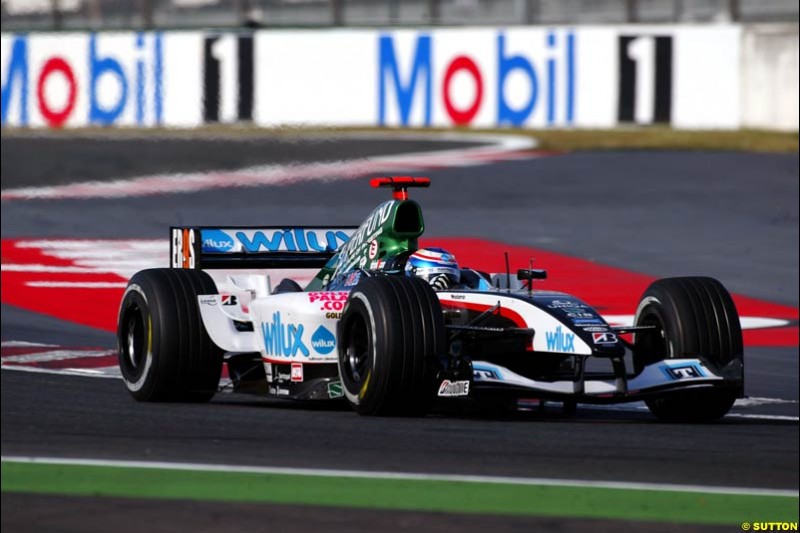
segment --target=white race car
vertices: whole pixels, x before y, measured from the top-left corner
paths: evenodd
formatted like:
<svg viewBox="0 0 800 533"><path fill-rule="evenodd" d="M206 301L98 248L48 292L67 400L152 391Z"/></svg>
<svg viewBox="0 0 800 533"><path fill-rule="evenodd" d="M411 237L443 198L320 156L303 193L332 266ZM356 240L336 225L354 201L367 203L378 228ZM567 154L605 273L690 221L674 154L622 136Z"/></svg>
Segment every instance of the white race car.
<svg viewBox="0 0 800 533"><path fill-rule="evenodd" d="M433 284L406 268L424 228L420 204L408 199L407 188L429 186L427 178L374 178L371 185L393 187L393 199L379 205L359 227L192 227L171 229L171 267L140 271L131 278L121 303L118 322L119 363L127 390L139 401L208 401L218 390L223 364L227 365L232 390L299 400L345 399L362 415L424 415L440 402L513 403L522 398L563 403L570 411L578 403L615 403L643 400L660 420L709 421L724 416L744 391L743 346L738 314L730 295L716 279L698 277L672 278L655 281L642 296L632 327L611 327L590 305L566 293L533 290L533 281L547 277L545 271L529 269L492 274L460 268L455 283ZM288 277L273 286L273 278L285 269L320 269L305 287Z"/></svg>

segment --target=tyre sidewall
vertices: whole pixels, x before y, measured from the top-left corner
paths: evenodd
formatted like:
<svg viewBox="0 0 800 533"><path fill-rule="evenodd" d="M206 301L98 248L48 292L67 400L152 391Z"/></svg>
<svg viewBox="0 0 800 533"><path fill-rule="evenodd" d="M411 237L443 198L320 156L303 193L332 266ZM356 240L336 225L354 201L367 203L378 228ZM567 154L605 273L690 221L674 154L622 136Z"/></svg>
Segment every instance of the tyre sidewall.
<svg viewBox="0 0 800 533"><path fill-rule="evenodd" d="M368 377L373 374L376 360L375 339L375 325L374 311L369 301L361 291L354 290L350 295L343 312L340 329L345 338L341 341L348 341L352 324L357 320L364 320L366 324L367 340L367 365L366 370ZM348 347L344 342L339 342L340 350L338 359L339 371L345 397L356 409L363 408L369 393L369 386L365 387L350 378L350 372L345 366L349 364L346 360L347 355L346 351Z"/></svg>
<svg viewBox="0 0 800 533"><path fill-rule="evenodd" d="M163 366L169 364L161 355L163 339L161 320L163 303L157 298L157 292L147 280L133 278L126 291L121 306L119 320L122 325L127 313L134 312L136 306L141 312L145 329L145 346L146 352L144 366L139 370L133 370L125 359L127 338L125 329L118 330L119 363L125 385L133 396L138 399L153 399L154 391L160 388L157 382L159 376L164 375L164 370Z"/></svg>
<svg viewBox="0 0 800 533"><path fill-rule="evenodd" d="M665 336L663 340L665 347L663 357L656 354L640 354L634 357L634 366L637 372L642 370L644 366L651 364L663 359L673 359L683 352L683 337L682 333L686 333L685 329L681 327L680 321L676 315L677 310L667 308L665 304L674 306L672 299L667 295L655 293L646 295L642 298L634 319L634 325L639 326L647 324L651 317L656 318L663 328ZM634 344L636 344L636 335L634 335Z"/></svg>

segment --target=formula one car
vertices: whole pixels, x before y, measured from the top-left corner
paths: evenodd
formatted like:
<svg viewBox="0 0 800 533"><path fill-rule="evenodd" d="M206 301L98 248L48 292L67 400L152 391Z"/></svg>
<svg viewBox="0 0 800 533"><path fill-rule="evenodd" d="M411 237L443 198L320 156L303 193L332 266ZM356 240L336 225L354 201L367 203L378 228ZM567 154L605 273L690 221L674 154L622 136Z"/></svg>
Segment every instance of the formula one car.
<svg viewBox="0 0 800 533"><path fill-rule="evenodd" d="M297 400L345 400L361 415L425 415L438 403L504 404L525 400L562 403L570 412L579 403L605 404L644 400L657 419L671 421L711 421L724 416L743 393L744 376L742 335L737 311L728 292L717 280L701 277L668 278L654 282L643 294L631 326L613 327L591 306L569 294L532 289L535 280L546 278L546 271L529 268L492 274L459 267L455 283L436 285L408 270L424 228L420 204L408 199L408 188L429 186L427 177L373 178L372 186L393 188L393 199L380 204L359 227L171 227L171 267L140 271L131 278L122 300L118 321L119 366L127 389L139 401L207 401L217 392L225 363L231 390ZM272 277L287 269L319 269L305 288L289 277L272 286Z"/></svg>

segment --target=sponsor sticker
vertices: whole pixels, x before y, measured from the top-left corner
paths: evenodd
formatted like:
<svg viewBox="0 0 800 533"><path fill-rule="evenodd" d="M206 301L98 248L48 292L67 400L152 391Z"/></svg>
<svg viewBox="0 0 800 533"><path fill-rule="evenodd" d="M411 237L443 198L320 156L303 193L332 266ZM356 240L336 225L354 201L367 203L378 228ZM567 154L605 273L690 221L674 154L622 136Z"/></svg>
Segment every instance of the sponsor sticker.
<svg viewBox="0 0 800 533"><path fill-rule="evenodd" d="M303 363L292 363L291 366L290 378L292 382L303 382L304 378L303 367Z"/></svg>
<svg viewBox="0 0 800 533"><path fill-rule="evenodd" d="M346 291L315 291L307 293L310 303L318 302L335 301L345 301L350 293Z"/></svg>
<svg viewBox="0 0 800 533"><path fill-rule="evenodd" d="M343 391L341 382L338 381L328 382L327 386L328 394L329 398L338 398L343 396Z"/></svg>
<svg viewBox="0 0 800 533"><path fill-rule="evenodd" d="M289 323L283 324L281 314L279 311L273 314L271 322L263 322L262 329L266 355L277 356L293 357L299 354L308 357L309 352L308 348L303 341L304 326L300 324Z"/></svg>
<svg viewBox="0 0 800 533"><path fill-rule="evenodd" d="M469 386L470 382L469 380L457 381L444 380L439 387L438 394L439 397L453 397L468 396L469 392Z"/></svg>
<svg viewBox="0 0 800 533"><path fill-rule="evenodd" d="M501 376L494 370L486 368L473 368L473 381L498 380L502 380Z"/></svg>
<svg viewBox="0 0 800 533"><path fill-rule="evenodd" d="M609 344L616 344L618 341L616 334L611 332L593 332L592 337L594 344L606 345Z"/></svg>
<svg viewBox="0 0 800 533"><path fill-rule="evenodd" d="M598 318L576 318L571 321L576 325L603 325L604 323L602 319Z"/></svg>
<svg viewBox="0 0 800 533"><path fill-rule="evenodd" d="M234 306L238 305L238 299L236 295L221 295L221 305L226 306Z"/></svg>
<svg viewBox="0 0 800 533"><path fill-rule="evenodd" d="M357 285L360 279L361 275L361 271L350 272L346 278L344 282L344 286L353 286Z"/></svg>
<svg viewBox="0 0 800 533"><path fill-rule="evenodd" d="M293 252L324 252L336 251L348 241L349 237L344 230L311 230L300 228L291 228L282 230L244 230L236 231L234 236L238 243L235 247L249 253L286 251Z"/></svg>
<svg viewBox="0 0 800 533"><path fill-rule="evenodd" d="M202 251L205 253L225 253L233 251L236 246L233 238L224 231L216 229L201 230L202 246Z"/></svg>
<svg viewBox="0 0 800 533"><path fill-rule="evenodd" d="M549 331L545 332L547 351L552 352L575 352L574 344L575 334L563 330L561 326L557 326L555 331Z"/></svg>
<svg viewBox="0 0 800 533"><path fill-rule="evenodd" d="M339 257L339 263L334 273L334 277L350 269L361 260L366 264L367 257L360 257L365 251L368 242L375 239L380 233L382 229L382 225L388 220L391 215L394 201L387 201L377 207L361 225L345 244L341 247Z"/></svg>
<svg viewBox="0 0 800 533"><path fill-rule="evenodd" d="M199 303L202 305L206 305L213 306L217 305L218 301L218 296L216 295L206 295L204 296L200 296L199 299Z"/></svg>
<svg viewBox="0 0 800 533"><path fill-rule="evenodd" d="M342 311L349 294L349 292L343 291L320 291L316 292L308 292L309 303L318 303L320 306L320 310L327 311Z"/></svg>
<svg viewBox="0 0 800 533"><path fill-rule="evenodd" d="M172 233L171 251L172 249L171 266L174 268L195 268L196 264L195 251L195 240L196 238L194 229L184 228L173 228Z"/></svg>
<svg viewBox="0 0 800 533"><path fill-rule="evenodd" d="M596 318L596 315L590 312L568 312L564 314L569 318L576 319Z"/></svg>
<svg viewBox="0 0 800 533"><path fill-rule="evenodd" d="M676 380L691 379L702 378L706 376L705 372L695 363L688 364L675 365L665 364L662 367L663 372L671 379Z"/></svg>
<svg viewBox="0 0 800 533"><path fill-rule="evenodd" d="M580 302L569 300L554 300L546 307L553 309L557 309L559 308L564 309L569 308L584 309L589 306Z"/></svg>
<svg viewBox="0 0 800 533"><path fill-rule="evenodd" d="M311 338L311 344L315 351L321 354L326 355L332 352L336 345L336 340L334 335L328 329L323 326L320 326L314 333Z"/></svg>
<svg viewBox="0 0 800 533"><path fill-rule="evenodd" d="M580 328L584 331L589 332L607 332L609 328L602 326L588 326Z"/></svg>
<svg viewBox="0 0 800 533"><path fill-rule="evenodd" d="M376 240L372 240L369 245L368 256L369 254L369 259L373 259L377 256L378 250L378 241Z"/></svg>

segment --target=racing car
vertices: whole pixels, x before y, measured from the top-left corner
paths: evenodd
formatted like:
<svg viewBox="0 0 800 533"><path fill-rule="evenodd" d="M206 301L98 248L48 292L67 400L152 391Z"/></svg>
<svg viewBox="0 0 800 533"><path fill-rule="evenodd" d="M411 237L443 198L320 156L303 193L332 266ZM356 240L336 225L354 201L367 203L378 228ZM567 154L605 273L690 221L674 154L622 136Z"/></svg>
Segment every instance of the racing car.
<svg viewBox="0 0 800 533"><path fill-rule="evenodd" d="M632 325L610 325L593 307L571 294L534 289L534 282L548 277L545 270L529 268L510 272L506 255L504 271L492 273L454 266L446 250L420 250L418 240L425 228L421 206L407 195L410 188L430 186L428 177L373 177L371 186L391 188L393 197L377 206L358 227L170 227L170 267L141 270L130 279L121 302L118 318L119 365L125 386L137 401L208 402L220 388L223 365L227 365L228 379L222 387L238 392L295 400L345 400L361 415L423 416L447 402L505 405L523 401L560 402L569 412L579 404L605 404L644 401L656 419L667 421L712 421L723 417L744 392L743 337L734 300L719 281L705 277L666 278L653 282L642 295ZM316 272L303 287L289 272ZM420 276L415 263L434 267L431 276Z"/></svg>

